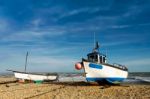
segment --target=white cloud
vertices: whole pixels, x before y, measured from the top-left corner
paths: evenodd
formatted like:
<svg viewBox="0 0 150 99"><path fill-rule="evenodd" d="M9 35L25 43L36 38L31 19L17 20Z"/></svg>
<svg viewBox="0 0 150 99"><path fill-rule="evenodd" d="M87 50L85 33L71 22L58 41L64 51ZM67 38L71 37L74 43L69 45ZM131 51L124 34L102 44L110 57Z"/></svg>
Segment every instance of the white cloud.
<svg viewBox="0 0 150 99"><path fill-rule="evenodd" d="M142 69L142 66L146 66L150 65L150 58L141 58L139 59L131 59L125 62L123 62L129 66L141 66Z"/></svg>
<svg viewBox="0 0 150 99"><path fill-rule="evenodd" d="M40 56L42 55L36 56L32 56L32 55L28 57L28 61L27 70L30 71L38 72L36 71L41 72L45 72L43 71L49 72L47 71L52 72L62 72L66 71L70 72L68 71L72 72L74 69L74 64L79 61L79 60L71 58L72 57L68 57L64 56L66 57L56 56L58 57L54 56ZM24 69L23 65L22 66L23 69L20 70L23 70ZM21 63L24 64L24 63L25 62ZM17 68L19 69L18 66Z"/></svg>
<svg viewBox="0 0 150 99"><path fill-rule="evenodd" d="M111 28L118 29L131 27L131 25L115 25L111 26Z"/></svg>
<svg viewBox="0 0 150 99"><path fill-rule="evenodd" d="M2 61L1 60L0 66L4 69L1 71L5 71L6 69L21 70L21 72L24 68L25 58L26 51L29 51L28 61L28 65L27 70L29 71L33 71L35 72L40 71L38 72L46 71L50 71L52 72L57 71L61 72L66 71L70 72L69 71L74 69L74 63L78 62L79 60L76 59L75 56L64 54L63 54L64 52L71 53L73 48L61 48L63 47L57 48L58 47L52 48L54 47L48 48L41 47L37 48L32 48L31 50L24 48L22 49L18 48L11 49L8 47L6 48L2 48L1 51L1 57L0 57Z"/></svg>
<svg viewBox="0 0 150 99"><path fill-rule="evenodd" d="M8 25L7 21L3 20L0 20L0 31L5 31L8 26Z"/></svg>
<svg viewBox="0 0 150 99"><path fill-rule="evenodd" d="M79 13L88 11L88 8L84 8L80 9L76 9L68 12L61 15L60 15L58 19L65 18L63 17L68 17L74 15L79 14Z"/></svg>
<svg viewBox="0 0 150 99"><path fill-rule="evenodd" d="M84 8L76 9L71 11L67 11L69 12L62 14L61 17L60 15L58 19L59 19L71 16L76 15L80 13L85 13L83 12L89 13L93 13L98 11L102 9L103 8L96 7L92 7L94 8Z"/></svg>
<svg viewBox="0 0 150 99"><path fill-rule="evenodd" d="M150 25L150 23L144 23L146 24L142 24L130 25L112 25L110 28L118 29L131 27L136 26L143 26Z"/></svg>
<svg viewBox="0 0 150 99"><path fill-rule="evenodd" d="M44 31L40 30L36 31L32 30L25 30L17 31L13 33L3 36L4 37L0 40L3 41L38 41L42 42L43 41L39 41L45 36L49 36L53 37L62 35L66 32L64 31L58 30L54 28L54 30L52 27L51 29L45 30Z"/></svg>
<svg viewBox="0 0 150 99"><path fill-rule="evenodd" d="M137 5L133 5L129 7L127 12L125 12L122 16L122 17L126 17L135 18L135 16L136 16L142 12L143 11L143 7L141 7Z"/></svg>
<svg viewBox="0 0 150 99"><path fill-rule="evenodd" d="M126 44L130 44L140 42L139 40L127 40L119 41L121 40L116 40L112 42L106 42L105 44L105 42L101 45L105 47L106 45L106 47L109 46L109 47L112 46L117 46Z"/></svg>
<svg viewBox="0 0 150 99"><path fill-rule="evenodd" d="M42 64L56 66L60 67L72 65L70 64L77 62L77 60L69 57L64 57L58 56L56 57L52 56L54 57L50 56L49 57L45 56L37 56L33 57L35 56L32 57L31 55L30 60L30 64L37 64L41 65Z"/></svg>
<svg viewBox="0 0 150 99"><path fill-rule="evenodd" d="M13 26L10 25L10 23L11 21L5 18L0 17L0 32L5 32L11 29Z"/></svg>
<svg viewBox="0 0 150 99"><path fill-rule="evenodd" d="M38 19L35 19L31 21L31 25L34 27L37 27L44 22L43 21L41 18L36 18Z"/></svg>

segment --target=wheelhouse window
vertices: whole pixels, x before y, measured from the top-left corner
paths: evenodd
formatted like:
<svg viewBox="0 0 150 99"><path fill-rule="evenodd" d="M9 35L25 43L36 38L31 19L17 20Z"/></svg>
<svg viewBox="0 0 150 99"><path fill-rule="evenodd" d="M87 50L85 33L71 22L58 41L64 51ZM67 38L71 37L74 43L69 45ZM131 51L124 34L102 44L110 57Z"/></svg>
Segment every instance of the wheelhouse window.
<svg viewBox="0 0 150 99"><path fill-rule="evenodd" d="M95 52L96 53L91 53L86 56L88 56L88 60L91 62L94 62L101 63L103 63L101 64L106 63L106 55L105 55Z"/></svg>
<svg viewBox="0 0 150 99"><path fill-rule="evenodd" d="M98 55L92 54L94 55L89 55L88 58L89 61L94 62L98 62Z"/></svg>

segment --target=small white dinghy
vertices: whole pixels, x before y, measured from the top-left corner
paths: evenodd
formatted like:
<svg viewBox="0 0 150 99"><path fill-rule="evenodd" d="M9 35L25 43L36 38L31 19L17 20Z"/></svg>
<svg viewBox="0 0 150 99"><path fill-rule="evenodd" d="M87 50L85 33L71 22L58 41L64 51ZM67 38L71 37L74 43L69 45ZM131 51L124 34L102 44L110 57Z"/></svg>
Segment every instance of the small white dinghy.
<svg viewBox="0 0 150 99"><path fill-rule="evenodd" d="M14 73L15 77L15 78L20 79L26 80L37 81L54 81L58 79L58 74L56 73L48 73L44 74L36 73L30 73L18 71L9 70L7 71L12 71Z"/></svg>
<svg viewBox="0 0 150 99"><path fill-rule="evenodd" d="M14 74L15 78L23 80L36 81L34 82L41 81L54 81L58 80L58 74L56 73L44 73L46 74L38 73L34 73L26 72L27 63L28 55L28 51L26 55L25 67L25 71L23 73L22 71L8 70L6 71L12 71Z"/></svg>

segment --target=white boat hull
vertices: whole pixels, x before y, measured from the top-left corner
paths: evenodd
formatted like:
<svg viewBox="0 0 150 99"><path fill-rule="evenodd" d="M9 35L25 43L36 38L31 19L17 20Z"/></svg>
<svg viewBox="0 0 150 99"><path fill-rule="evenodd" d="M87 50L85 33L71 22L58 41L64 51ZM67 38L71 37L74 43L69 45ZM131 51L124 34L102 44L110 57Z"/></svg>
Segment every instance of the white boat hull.
<svg viewBox="0 0 150 99"><path fill-rule="evenodd" d="M15 77L19 79L30 80L36 81L37 80L42 80L40 81L47 80L57 80L58 76L56 75L48 75L36 74L21 72L14 72Z"/></svg>
<svg viewBox="0 0 150 99"><path fill-rule="evenodd" d="M128 77L128 71L123 70L109 66L102 64L98 64L89 62L83 61L84 68L86 76L86 80L89 81L98 81L96 82L100 81L105 80L111 83L119 83Z"/></svg>

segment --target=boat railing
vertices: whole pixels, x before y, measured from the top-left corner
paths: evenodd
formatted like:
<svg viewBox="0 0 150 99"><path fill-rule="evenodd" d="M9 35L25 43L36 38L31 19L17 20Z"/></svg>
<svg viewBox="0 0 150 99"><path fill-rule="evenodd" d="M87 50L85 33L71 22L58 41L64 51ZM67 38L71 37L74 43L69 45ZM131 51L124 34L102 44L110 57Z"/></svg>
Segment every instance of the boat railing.
<svg viewBox="0 0 150 99"><path fill-rule="evenodd" d="M117 63L113 63L113 66L123 69L128 69L124 66L126 65L122 65Z"/></svg>

